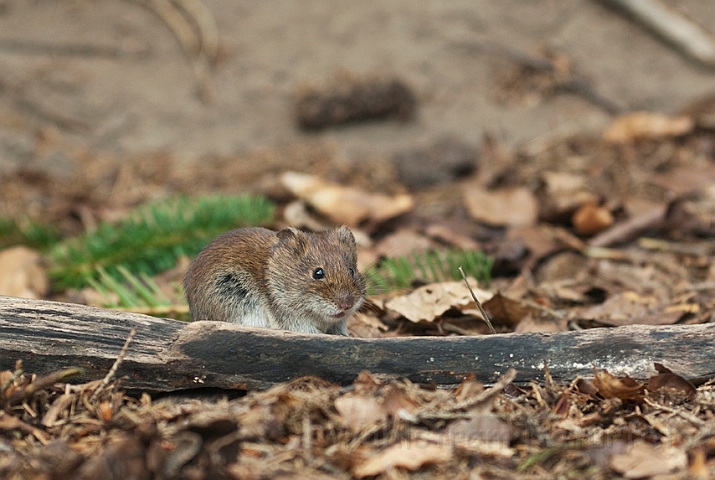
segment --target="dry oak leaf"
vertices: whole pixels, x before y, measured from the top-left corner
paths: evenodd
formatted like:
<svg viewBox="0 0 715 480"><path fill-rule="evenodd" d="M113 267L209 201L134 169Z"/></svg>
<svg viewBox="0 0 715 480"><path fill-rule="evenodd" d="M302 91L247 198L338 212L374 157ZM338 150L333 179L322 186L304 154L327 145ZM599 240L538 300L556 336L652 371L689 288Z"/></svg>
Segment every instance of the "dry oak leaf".
<svg viewBox="0 0 715 480"><path fill-rule="evenodd" d="M280 180L284 187L296 196L304 200L318 211L329 218L334 222L354 227L364 220L370 220L378 223L398 216L412 209L414 202L412 196L406 194L398 195L393 197L385 195L365 192L356 188L344 186L329 182L318 176L295 172L286 172L281 175Z"/></svg>
<svg viewBox="0 0 715 480"><path fill-rule="evenodd" d="M682 115L673 117L660 113L640 111L623 115L614 120L603 133L603 138L606 142L615 144L632 142L640 140L655 139L685 135L693 130L695 123L689 115Z"/></svg>
<svg viewBox="0 0 715 480"><path fill-rule="evenodd" d="M445 462L449 460L452 456L452 447L449 445L442 445L430 444L419 441L414 442L408 441L404 441L394 445L371 457L354 467L353 472L355 476L359 478L377 475L388 471L394 468L403 468L412 471L416 470L424 465Z"/></svg>
<svg viewBox="0 0 715 480"><path fill-rule="evenodd" d="M671 394L671 396L678 396L688 400L693 400L697 394L697 390L691 382L681 376L674 373L663 365L656 362L654 365L658 374L649 378L646 388L651 392L659 391L663 393Z"/></svg>
<svg viewBox="0 0 715 480"><path fill-rule="evenodd" d="M425 285L408 294L392 298L385 303L385 308L401 315L415 323L422 321L431 322L439 318L450 309L456 309L465 314L481 316L467 286L462 282L456 281ZM485 290L473 288L475 294L482 304L492 298L493 294ZM469 279L471 286L476 283L474 279Z"/></svg>
<svg viewBox="0 0 715 480"><path fill-rule="evenodd" d="M642 401L645 389L644 385L627 376L621 379L615 377L606 371L598 371L594 368L594 377L593 384L600 395L607 399L612 398L618 398L622 400L631 400Z"/></svg>
<svg viewBox="0 0 715 480"><path fill-rule="evenodd" d="M475 220L497 227L516 227L532 225L536 223L538 212L538 203L530 190L522 187L493 190L487 190L475 185L470 185L464 189L464 201L470 216Z"/></svg>
<svg viewBox="0 0 715 480"><path fill-rule="evenodd" d="M625 454L612 455L609 463L611 467L628 479L644 478L681 471L687 468L687 456L684 450L665 445L660 445L655 447L642 441L637 441L629 448Z"/></svg>
<svg viewBox="0 0 715 480"><path fill-rule="evenodd" d="M491 317L491 319L494 323L507 325L514 327L523 319L530 315L536 316L540 313L539 308L524 301L512 298L499 292L498 292L485 302L481 300L485 309Z"/></svg>

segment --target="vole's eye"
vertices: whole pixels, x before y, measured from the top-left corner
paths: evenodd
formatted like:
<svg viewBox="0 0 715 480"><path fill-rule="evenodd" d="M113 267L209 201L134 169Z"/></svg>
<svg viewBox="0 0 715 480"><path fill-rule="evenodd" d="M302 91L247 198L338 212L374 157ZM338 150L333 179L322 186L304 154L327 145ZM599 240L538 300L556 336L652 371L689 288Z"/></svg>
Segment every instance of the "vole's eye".
<svg viewBox="0 0 715 480"><path fill-rule="evenodd" d="M353 268L350 268L349 267L348 272L351 277L354 276L354 272Z"/></svg>
<svg viewBox="0 0 715 480"><path fill-rule="evenodd" d="M317 280L320 280L325 278L325 273L323 269L319 267L314 270L312 274L312 277Z"/></svg>

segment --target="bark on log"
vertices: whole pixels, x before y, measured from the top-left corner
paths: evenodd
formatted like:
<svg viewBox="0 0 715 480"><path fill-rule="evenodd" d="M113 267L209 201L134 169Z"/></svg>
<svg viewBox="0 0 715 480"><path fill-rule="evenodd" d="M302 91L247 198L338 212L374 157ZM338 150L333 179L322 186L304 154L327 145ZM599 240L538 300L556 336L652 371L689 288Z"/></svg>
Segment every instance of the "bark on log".
<svg viewBox="0 0 715 480"><path fill-rule="evenodd" d="M593 367L643 380L655 373L654 362L661 363L674 372L692 380L715 377L715 324L663 326L654 327L642 325L550 334L505 334L471 337L421 337L382 339L362 339L251 328L221 322L200 322L188 323L79 305L5 297L0 297L0 370L13 369L16 360L22 359L25 371L42 375L69 367L83 367L86 373L79 381L103 378L117 357L131 328L137 326L138 332L117 374L124 377L124 388L151 391L169 391L202 387L237 389L262 388L305 375L315 375L339 384L350 384L363 369L385 378L407 378L414 382L453 386L472 373L480 380L489 383L512 367L517 370L516 383L543 379L545 364L557 382L570 382L578 376L592 376Z"/></svg>

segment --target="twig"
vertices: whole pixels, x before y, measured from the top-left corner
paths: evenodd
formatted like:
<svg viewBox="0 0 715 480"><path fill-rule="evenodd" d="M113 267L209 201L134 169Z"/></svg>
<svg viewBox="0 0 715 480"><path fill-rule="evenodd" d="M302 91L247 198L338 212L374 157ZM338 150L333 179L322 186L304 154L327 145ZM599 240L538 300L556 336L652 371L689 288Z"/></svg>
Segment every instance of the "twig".
<svg viewBox="0 0 715 480"><path fill-rule="evenodd" d="M473 291L461 266L460 265L459 271L463 279L469 290L472 297L476 303L480 311L492 334L497 334L487 314L484 310L480 302Z"/></svg>
<svg viewBox="0 0 715 480"><path fill-rule="evenodd" d="M615 225L592 238L588 243L588 247L609 247L621 243L625 243L635 238L643 232L648 229L654 228L662 225L666 211L665 207L657 207L652 210L623 222Z"/></svg>
<svg viewBox="0 0 715 480"><path fill-rule="evenodd" d="M144 4L154 12L171 31L178 41L185 54L190 58L195 58L200 51L201 45L201 41L197 33L192 27L191 23L173 6L170 0L145 0Z"/></svg>
<svg viewBox="0 0 715 480"><path fill-rule="evenodd" d="M311 438L312 440L311 431L312 427L311 426L310 414L306 411L303 417L302 426L303 433L302 440L302 445L304 453L304 457L308 460L312 460L312 445Z"/></svg>
<svg viewBox="0 0 715 480"><path fill-rule="evenodd" d="M699 418L685 410L681 408L676 409L663 405L647 398L643 399L645 403L653 407L674 415L678 415L690 422L697 427L702 427L707 425L707 422Z"/></svg>
<svg viewBox="0 0 715 480"><path fill-rule="evenodd" d="M217 96L211 77L211 65L217 60L219 47L218 30L215 20L206 6L198 0L177 0L173 2L169 0L134 0L153 11L173 33L190 63L201 101L206 104L212 104L216 102Z"/></svg>
<svg viewBox="0 0 715 480"><path fill-rule="evenodd" d="M469 414L465 415L454 413L460 410L466 411L477 405L482 404L490 400L503 391L506 386L512 383L516 377L517 372L512 368L502 375L499 378L489 389L486 389L480 393L465 400L451 405L444 405L437 412L436 409L439 404L445 402L446 398L439 399L423 406L413 413L419 420L432 419L448 419L469 417Z"/></svg>
<svg viewBox="0 0 715 480"><path fill-rule="evenodd" d="M214 17L204 3L199 0L172 0L177 4L189 15L196 24L201 42L200 46L200 50L207 58L212 63L217 61L219 50L219 38L218 27Z"/></svg>
<svg viewBox="0 0 715 480"><path fill-rule="evenodd" d="M72 377L83 373L84 370L80 368L69 368L46 375L35 380L31 383L19 389L7 398L6 402L8 405L12 405L31 396L37 391L59 382L65 381Z"/></svg>
<svg viewBox="0 0 715 480"><path fill-rule="evenodd" d="M133 340L137 332L137 328L135 326L130 332L125 342L114 363L105 377L90 399L90 402L94 402L102 391L105 389L116 373L116 372L123 361L129 346Z"/></svg>
<svg viewBox="0 0 715 480"><path fill-rule="evenodd" d="M497 57L503 58L518 65L535 71L554 75L558 73L555 63L549 59L537 56L503 45L492 42L483 42L469 39L456 41L455 44ZM555 78L555 91L562 91L578 95L597 106L601 107L610 114L614 115L622 113L626 110L623 106L599 93L589 80L573 72L568 72L569 74L563 78Z"/></svg>
<svg viewBox="0 0 715 480"><path fill-rule="evenodd" d="M652 32L689 57L710 68L715 68L715 43L712 36L701 27L678 12L656 0L598 0L610 6L616 7L633 17Z"/></svg>

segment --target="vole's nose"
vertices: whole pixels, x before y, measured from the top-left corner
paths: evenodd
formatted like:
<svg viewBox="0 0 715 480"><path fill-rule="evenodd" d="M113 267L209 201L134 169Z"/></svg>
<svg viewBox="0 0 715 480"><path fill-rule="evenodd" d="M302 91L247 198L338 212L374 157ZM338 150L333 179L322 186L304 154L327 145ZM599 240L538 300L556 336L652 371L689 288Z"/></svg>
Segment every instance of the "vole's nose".
<svg viewBox="0 0 715 480"><path fill-rule="evenodd" d="M350 295L342 297L337 301L337 306L341 311L345 311L348 310L353 307L355 303L355 299Z"/></svg>

